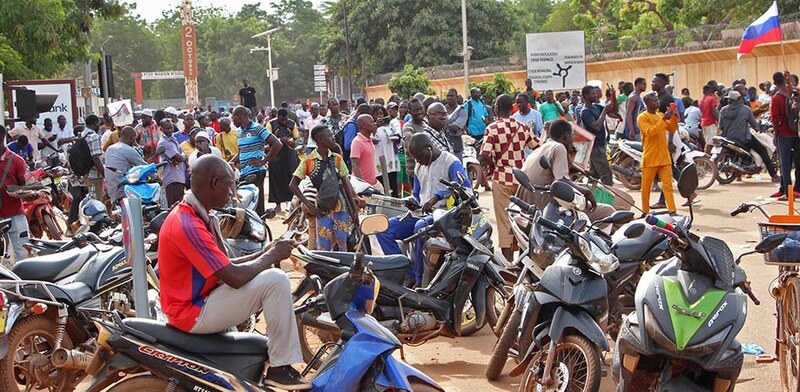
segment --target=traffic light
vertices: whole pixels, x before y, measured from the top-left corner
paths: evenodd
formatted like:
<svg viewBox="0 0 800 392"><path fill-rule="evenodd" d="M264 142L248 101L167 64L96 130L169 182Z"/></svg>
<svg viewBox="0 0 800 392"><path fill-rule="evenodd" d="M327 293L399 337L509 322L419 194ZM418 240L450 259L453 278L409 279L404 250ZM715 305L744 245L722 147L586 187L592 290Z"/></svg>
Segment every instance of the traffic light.
<svg viewBox="0 0 800 392"><path fill-rule="evenodd" d="M17 117L22 119L29 118L33 118L40 113L49 112L52 108L55 102L58 97L58 93L38 93L34 90L22 89L16 89L16 94L15 105L17 109Z"/></svg>
<svg viewBox="0 0 800 392"><path fill-rule="evenodd" d="M106 77L109 85L107 90L109 98L116 96L114 86L114 82L112 66L112 60L110 55L105 55L105 70L107 77ZM101 59L97 64L99 84L101 93L101 97L103 90L104 86L103 73L103 62Z"/></svg>

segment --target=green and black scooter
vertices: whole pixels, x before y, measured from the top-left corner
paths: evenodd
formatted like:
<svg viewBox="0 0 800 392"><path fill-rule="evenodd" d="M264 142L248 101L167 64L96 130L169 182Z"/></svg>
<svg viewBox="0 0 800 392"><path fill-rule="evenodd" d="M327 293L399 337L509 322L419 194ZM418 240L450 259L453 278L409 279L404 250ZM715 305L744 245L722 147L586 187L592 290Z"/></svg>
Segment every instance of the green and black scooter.
<svg viewBox="0 0 800 392"><path fill-rule="evenodd" d="M724 241L711 237L699 237L690 231L693 215L690 205L690 218L677 221L674 226L650 215L645 220L653 229L669 236L671 249L676 256L652 268L642 276L635 294L636 310L624 320L616 344L611 374L617 383L617 392L638 391L733 391L743 363L742 345L735 338L743 326L747 315L747 295L757 306L759 302L753 294L745 272L738 264L742 256L755 253L767 253L783 242L786 234L778 234L764 239L751 251L734 260L731 250ZM682 171L678 186L681 195L687 199L697 187L697 170L692 163ZM632 229L628 235L637 235ZM643 223L639 233L645 229Z"/></svg>

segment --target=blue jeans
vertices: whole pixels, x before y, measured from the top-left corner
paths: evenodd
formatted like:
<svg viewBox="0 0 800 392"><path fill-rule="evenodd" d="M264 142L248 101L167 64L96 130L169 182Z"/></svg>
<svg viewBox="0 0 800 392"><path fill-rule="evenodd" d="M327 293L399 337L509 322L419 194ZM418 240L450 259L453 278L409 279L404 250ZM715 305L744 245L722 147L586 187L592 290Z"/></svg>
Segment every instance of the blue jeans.
<svg viewBox="0 0 800 392"><path fill-rule="evenodd" d="M400 221L400 216L393 217L389 221L389 226L387 231L376 235L376 236L385 255L403 254L396 240L403 240L418 232L426 226L433 223L433 215L420 219L410 217L404 221ZM414 259L411 268L406 278L415 278L417 285L421 285L424 271L423 241L418 239L415 243Z"/></svg>
<svg viewBox="0 0 800 392"><path fill-rule="evenodd" d="M800 137L790 136L778 136L777 138L778 150L780 165L781 182L779 191L786 195L789 184L792 185L791 173L792 163L795 167L795 187L800 179ZM793 190L797 192L798 188Z"/></svg>

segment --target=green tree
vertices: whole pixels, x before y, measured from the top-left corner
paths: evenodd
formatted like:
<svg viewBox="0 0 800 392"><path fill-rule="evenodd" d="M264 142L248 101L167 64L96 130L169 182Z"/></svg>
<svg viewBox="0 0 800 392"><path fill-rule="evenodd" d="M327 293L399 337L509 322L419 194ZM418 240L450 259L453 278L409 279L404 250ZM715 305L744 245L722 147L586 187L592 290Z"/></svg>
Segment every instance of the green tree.
<svg viewBox="0 0 800 392"><path fill-rule="evenodd" d="M472 82L470 84L470 88L475 87L479 87L487 103L491 105L493 104L496 97L502 94L508 94L514 97L521 91L515 87L511 81L507 79L504 73L495 73L490 81L478 83Z"/></svg>
<svg viewBox="0 0 800 392"><path fill-rule="evenodd" d="M124 8L115 0L42 0L38 1L16 0L5 0L0 3L0 15L4 15L0 23L0 46L4 56L0 70L8 80L20 78L43 77L50 77L64 70L72 62L85 59L88 52L88 34L97 18L115 18L124 14Z"/></svg>
<svg viewBox="0 0 800 392"><path fill-rule="evenodd" d="M402 74L393 74L387 86L391 91L404 99L416 93L420 92L424 94L432 94L433 92L429 87L430 80L424 73L424 67L416 68L411 64L406 64Z"/></svg>
<svg viewBox="0 0 800 392"><path fill-rule="evenodd" d="M541 28L541 32L552 32L571 31L578 30L578 28L573 21L575 15L567 2L559 2L553 6L552 12L547 17Z"/></svg>

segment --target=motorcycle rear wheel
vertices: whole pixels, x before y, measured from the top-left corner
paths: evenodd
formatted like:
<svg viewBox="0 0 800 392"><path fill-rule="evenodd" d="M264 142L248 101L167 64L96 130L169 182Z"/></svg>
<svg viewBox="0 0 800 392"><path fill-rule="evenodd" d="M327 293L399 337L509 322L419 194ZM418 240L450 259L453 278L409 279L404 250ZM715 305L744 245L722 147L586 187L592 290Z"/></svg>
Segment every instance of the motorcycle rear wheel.
<svg viewBox="0 0 800 392"><path fill-rule="evenodd" d="M735 181L739 177L739 173L734 170L730 169L720 169L723 165L725 163L729 161L734 161L735 158L733 154L727 152L723 152L717 159L717 167L718 169L716 177L718 182L723 185L729 184Z"/></svg>
<svg viewBox="0 0 800 392"><path fill-rule="evenodd" d="M708 189L713 185L716 180L717 174L717 166L710 158L706 157L698 157L694 158L694 162L697 168L699 181L699 185L697 189L702 190Z"/></svg>
<svg viewBox="0 0 800 392"><path fill-rule="evenodd" d="M62 240L61 231L56 221L54 216L53 216L48 213L42 214L42 215L47 233L48 239L57 241Z"/></svg>
<svg viewBox="0 0 800 392"><path fill-rule="evenodd" d="M58 390L71 390L70 386L75 387L74 376L65 369L56 370L51 361L55 345L56 326L55 322L44 316L31 316L18 321L8 336L9 344L8 354L0 362L0 391L9 392L28 390L36 385L35 375L56 372L54 383L46 386ZM70 337L66 335L62 343L62 347L69 349L73 347ZM35 360L39 365L30 362Z"/></svg>
<svg viewBox="0 0 800 392"><path fill-rule="evenodd" d="M631 190L641 190L641 178L633 177L628 177L623 173L619 173L619 179L622 184L627 188ZM620 160L619 165L627 170L632 173L637 173L641 172L640 164L635 160L628 155Z"/></svg>
<svg viewBox="0 0 800 392"><path fill-rule="evenodd" d="M552 377L555 383L553 387L542 390L559 392L566 391L582 391L587 392L599 390L601 374L601 363L597 348L585 337L578 335L567 335L563 337L562 342L555 347L556 352L552 370ZM532 363L529 367L519 388L519 392L531 392L542 386L537 382L538 378L534 373L534 367L538 364ZM567 384L559 384L565 382Z"/></svg>
<svg viewBox="0 0 800 392"><path fill-rule="evenodd" d="M138 376L126 379L116 384L110 388L108 392L162 392L168 390L169 383L166 381L154 376L146 375L148 376Z"/></svg>
<svg viewBox="0 0 800 392"><path fill-rule="evenodd" d="M782 342L779 345L779 352L780 374L783 387L783 391L794 392L800 391L800 340L800 326L798 320L800 316L800 290L792 281L785 286L782 304L784 324L781 338Z"/></svg>
<svg viewBox="0 0 800 392"><path fill-rule="evenodd" d="M340 336L340 332L323 330L303 324L301 320L302 316L298 315L296 320L298 327L298 332L300 343L301 352L305 363L308 364L322 346L326 343L339 341ZM322 356L319 361L315 362L313 369L317 370L324 361L325 356Z"/></svg>

